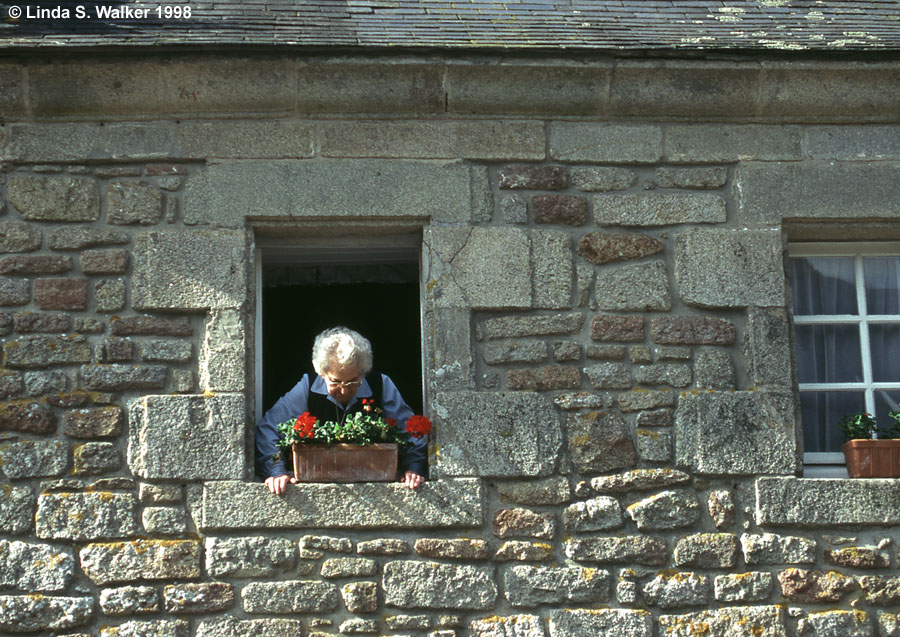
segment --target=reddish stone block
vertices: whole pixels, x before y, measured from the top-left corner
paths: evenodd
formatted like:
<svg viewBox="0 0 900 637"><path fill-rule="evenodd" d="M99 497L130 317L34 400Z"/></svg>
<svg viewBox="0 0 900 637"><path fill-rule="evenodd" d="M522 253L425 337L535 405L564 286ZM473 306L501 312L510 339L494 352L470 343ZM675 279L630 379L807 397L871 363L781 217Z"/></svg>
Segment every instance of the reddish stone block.
<svg viewBox="0 0 900 637"><path fill-rule="evenodd" d="M70 257L56 256L44 256L18 255L0 259L0 274L58 274L68 272L72 269L72 263Z"/></svg>
<svg viewBox="0 0 900 637"><path fill-rule="evenodd" d="M567 186L567 181L565 168L561 166L547 166L518 165L504 167L499 173L499 188L504 189L559 190Z"/></svg>
<svg viewBox="0 0 900 637"><path fill-rule="evenodd" d="M532 218L536 223L549 224L559 224L575 226L584 225L588 219L588 208L586 198L567 195L539 195L532 198Z"/></svg>
<svg viewBox="0 0 900 637"><path fill-rule="evenodd" d="M643 258L661 252L664 248L663 243L655 238L638 234L616 233L593 232L584 236L579 243L577 250L580 255L590 262L599 265L607 263Z"/></svg>
<svg viewBox="0 0 900 637"><path fill-rule="evenodd" d="M660 344L691 345L731 345L735 343L736 334L734 326L727 320L701 316L689 317L660 317L652 319L650 331L653 342Z"/></svg>
<svg viewBox="0 0 900 637"><path fill-rule="evenodd" d="M640 342L644 340L644 333L645 319L640 316L626 316L603 315L594 317L592 324L591 336L592 340L601 341L632 342Z"/></svg>
<svg viewBox="0 0 900 637"><path fill-rule="evenodd" d="M193 329L189 319L185 317L172 318L149 316L136 316L113 319L110 324L111 334L118 336L152 335L159 336L185 336L192 335Z"/></svg>
<svg viewBox="0 0 900 637"><path fill-rule="evenodd" d="M82 271L86 274L120 274L126 271L128 263L128 254L125 250L118 249L114 250L86 250L81 255Z"/></svg>
<svg viewBox="0 0 900 637"><path fill-rule="evenodd" d="M50 408L40 403L24 401L25 402L12 402L0 403L0 432L5 430L36 434L53 433L56 428L56 417Z"/></svg>
<svg viewBox="0 0 900 637"><path fill-rule="evenodd" d="M83 310L87 308L88 300L88 280L80 278L45 278L34 281L34 302L40 309L49 310Z"/></svg>
<svg viewBox="0 0 900 637"><path fill-rule="evenodd" d="M15 314L13 318L16 331L22 333L34 332L49 333L60 333L65 332L70 329L71 320L69 316L65 314L46 314L27 312Z"/></svg>

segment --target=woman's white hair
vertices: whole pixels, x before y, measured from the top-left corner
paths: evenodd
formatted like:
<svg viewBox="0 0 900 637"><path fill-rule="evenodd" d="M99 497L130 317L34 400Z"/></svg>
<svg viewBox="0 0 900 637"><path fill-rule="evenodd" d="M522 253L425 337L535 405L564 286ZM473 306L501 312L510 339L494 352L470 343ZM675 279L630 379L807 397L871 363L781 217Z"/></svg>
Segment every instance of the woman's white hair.
<svg viewBox="0 0 900 637"><path fill-rule="evenodd" d="M323 331L315 338L312 355L312 362L317 374L322 375L329 372L352 367L358 368L362 375L366 375L372 368L373 355L370 341L354 330L341 326L337 326Z"/></svg>

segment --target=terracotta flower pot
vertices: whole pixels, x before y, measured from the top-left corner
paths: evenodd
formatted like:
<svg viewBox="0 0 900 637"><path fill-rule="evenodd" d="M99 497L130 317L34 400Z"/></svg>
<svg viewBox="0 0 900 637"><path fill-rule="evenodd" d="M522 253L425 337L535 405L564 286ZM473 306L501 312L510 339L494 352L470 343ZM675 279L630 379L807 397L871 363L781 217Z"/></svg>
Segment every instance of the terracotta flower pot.
<svg viewBox="0 0 900 637"><path fill-rule="evenodd" d="M366 482L393 481L397 478L398 448L397 443L379 443L366 445L340 444L305 444L292 446L294 470L298 482Z"/></svg>
<svg viewBox="0 0 900 637"><path fill-rule="evenodd" d="M900 477L900 439L852 439L841 445L845 456L848 473L851 478L887 478Z"/></svg>

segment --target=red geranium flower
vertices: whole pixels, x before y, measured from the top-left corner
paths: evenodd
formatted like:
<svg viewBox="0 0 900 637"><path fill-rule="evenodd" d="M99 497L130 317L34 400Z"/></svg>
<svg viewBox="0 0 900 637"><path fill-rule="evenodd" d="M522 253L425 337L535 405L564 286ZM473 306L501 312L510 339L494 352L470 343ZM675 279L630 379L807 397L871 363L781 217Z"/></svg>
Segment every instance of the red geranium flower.
<svg viewBox="0 0 900 637"><path fill-rule="evenodd" d="M298 432L299 437L304 438L312 438L314 435L314 427L317 421L316 417L312 415L307 411L300 415L296 420L293 429Z"/></svg>
<svg viewBox="0 0 900 637"><path fill-rule="evenodd" d="M397 420L392 418L386 418L387 425L390 427L396 427L397 425Z"/></svg>
<svg viewBox="0 0 900 637"><path fill-rule="evenodd" d="M406 432L416 438L419 438L426 435L430 432L432 425L431 421L427 417L420 415L413 415L408 420L406 426Z"/></svg>

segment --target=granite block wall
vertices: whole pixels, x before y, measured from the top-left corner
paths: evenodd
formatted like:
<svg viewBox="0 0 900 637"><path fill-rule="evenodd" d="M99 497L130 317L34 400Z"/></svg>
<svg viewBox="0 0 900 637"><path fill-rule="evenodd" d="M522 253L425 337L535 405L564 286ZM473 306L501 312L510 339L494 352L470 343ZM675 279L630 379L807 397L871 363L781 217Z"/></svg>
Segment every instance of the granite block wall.
<svg viewBox="0 0 900 637"><path fill-rule="evenodd" d="M897 65L829 62L530 60L240 58L211 54L195 58L0 60L0 68L16 81L0 115L0 627L3 634L229 636L372 634L475 637L898 635L900 497L894 480L804 479L784 253L786 240L900 238L900 109L882 85L899 77ZM428 483L416 493L395 484L304 484L276 497L252 478L257 248L273 236L360 236L370 232L420 235L425 407L434 422ZM835 92L852 76L857 92ZM674 68L685 86L665 81ZM72 94L58 94L63 75Z"/></svg>

